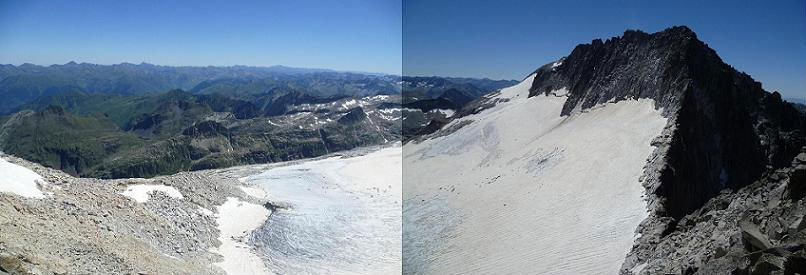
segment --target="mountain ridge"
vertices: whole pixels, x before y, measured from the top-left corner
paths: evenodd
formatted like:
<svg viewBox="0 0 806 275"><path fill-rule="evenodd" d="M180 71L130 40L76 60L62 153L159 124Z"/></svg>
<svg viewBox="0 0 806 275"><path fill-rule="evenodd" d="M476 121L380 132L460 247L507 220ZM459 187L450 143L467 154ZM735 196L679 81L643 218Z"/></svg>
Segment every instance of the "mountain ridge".
<svg viewBox="0 0 806 275"><path fill-rule="evenodd" d="M219 67L177 67L127 63L111 65L99 65L84 63L68 63L64 65L39 66L30 64L16 65L0 65L0 95L6 99L0 103L0 113L6 113L41 96L59 94L77 90L89 94L140 95L160 93L174 89L192 90L197 86L207 81L226 80L236 81L233 85L227 84L210 91L198 91L202 93L224 93L230 96L242 96L239 91L245 90L244 94L264 92L277 87L298 89L313 95L338 95L361 96L381 94L395 94L400 92L399 76L379 74L365 74L312 69L305 69L282 67L257 67L241 66Z"/></svg>

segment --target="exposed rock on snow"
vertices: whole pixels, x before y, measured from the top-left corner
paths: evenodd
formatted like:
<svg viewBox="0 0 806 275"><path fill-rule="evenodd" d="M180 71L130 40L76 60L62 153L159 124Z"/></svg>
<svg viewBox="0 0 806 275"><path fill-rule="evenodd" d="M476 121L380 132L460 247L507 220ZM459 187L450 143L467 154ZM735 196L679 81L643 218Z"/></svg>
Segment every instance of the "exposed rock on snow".
<svg viewBox="0 0 806 275"><path fill-rule="evenodd" d="M129 185L124 192L120 193L123 195L131 198L140 203L145 203L153 193L160 192L172 198L181 199L185 197L175 188L171 186L151 184L135 184L133 185Z"/></svg>

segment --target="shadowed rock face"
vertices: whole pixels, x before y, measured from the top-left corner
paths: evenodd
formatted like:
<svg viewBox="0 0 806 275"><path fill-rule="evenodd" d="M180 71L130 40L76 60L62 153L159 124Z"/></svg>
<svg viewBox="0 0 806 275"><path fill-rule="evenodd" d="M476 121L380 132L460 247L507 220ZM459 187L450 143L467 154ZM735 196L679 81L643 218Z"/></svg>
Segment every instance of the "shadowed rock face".
<svg viewBox="0 0 806 275"><path fill-rule="evenodd" d="M530 92L532 96L565 87L570 93L561 113L566 116L576 110L584 110L603 103L628 99L651 98L670 120L674 131L658 185L649 188L665 201L661 213L677 219L696 209L724 188L739 189L758 179L768 166L778 168L786 166L804 144L804 118L791 105L781 100L780 94L767 92L747 74L738 71L723 62L716 53L704 43L688 27L674 27L651 35L640 31L626 31L622 37L616 37L603 41L599 39L577 46L568 57L538 69Z"/></svg>

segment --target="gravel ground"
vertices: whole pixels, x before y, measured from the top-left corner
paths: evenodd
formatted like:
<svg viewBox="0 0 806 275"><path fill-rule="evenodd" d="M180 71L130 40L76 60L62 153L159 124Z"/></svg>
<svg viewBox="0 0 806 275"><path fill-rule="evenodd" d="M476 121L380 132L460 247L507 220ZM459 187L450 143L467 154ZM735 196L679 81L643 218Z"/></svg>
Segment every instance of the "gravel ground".
<svg viewBox="0 0 806 275"><path fill-rule="evenodd" d="M25 198L9 193L0 193L0 270L13 274L224 274L212 264L222 258L209 250L220 245L215 220L205 209L215 212L216 206L224 203L227 197L237 197L243 200L263 204L267 202L245 195L238 186L242 185L232 174L214 170L187 172L149 179L132 179L104 180L72 177L60 171L48 168L8 155L0 154L2 158L35 171L49 183L41 187L42 191L51 194L42 199ZM130 184L161 184L178 189L185 198L179 199L157 192L151 193L151 198L143 204L121 194Z"/></svg>

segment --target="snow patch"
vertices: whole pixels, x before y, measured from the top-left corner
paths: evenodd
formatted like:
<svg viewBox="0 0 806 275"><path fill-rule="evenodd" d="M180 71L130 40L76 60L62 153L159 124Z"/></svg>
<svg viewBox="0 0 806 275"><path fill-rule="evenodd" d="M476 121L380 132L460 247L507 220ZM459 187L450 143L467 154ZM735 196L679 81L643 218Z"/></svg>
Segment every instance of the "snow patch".
<svg viewBox="0 0 806 275"><path fill-rule="evenodd" d="M252 231L262 225L271 213L271 211L260 205L245 202L233 197L228 197L225 203L217 207L218 213L216 220L220 234L218 239L222 244L217 248L213 249L213 251L223 256L223 261L214 264L221 268L228 274L270 274L260 258L252 252L251 248L247 243L249 237Z"/></svg>
<svg viewBox="0 0 806 275"><path fill-rule="evenodd" d="M379 111L385 114L392 114L396 112L400 112L402 110L399 108L390 108L388 109L379 109Z"/></svg>
<svg viewBox="0 0 806 275"><path fill-rule="evenodd" d="M358 101L357 101L353 99L347 101L343 103L342 103L341 107L344 109L347 109L351 107L351 106L358 105Z"/></svg>
<svg viewBox="0 0 806 275"><path fill-rule="evenodd" d="M199 212L204 215L207 216L213 216L214 214L214 212L208 209L201 207L199 207Z"/></svg>
<svg viewBox="0 0 806 275"><path fill-rule="evenodd" d="M44 198L45 194L39 189L38 184L47 184L47 182L38 174L22 166L8 162L4 159L0 158L0 192L12 193L27 198Z"/></svg>
<svg viewBox="0 0 806 275"><path fill-rule="evenodd" d="M430 112L440 113L446 117L450 117L454 114L454 110L448 109L435 109Z"/></svg>
<svg viewBox="0 0 806 275"><path fill-rule="evenodd" d="M171 186L162 185L146 184L136 184L132 185L129 185L125 191L120 194L131 198L140 203L144 203L148 201L152 192L161 192L173 198L180 199L184 198L182 194L175 188Z"/></svg>
<svg viewBox="0 0 806 275"><path fill-rule="evenodd" d="M551 92L549 93L552 94L552 95L560 97L561 96L568 96L569 92L569 90L565 87L562 88Z"/></svg>

